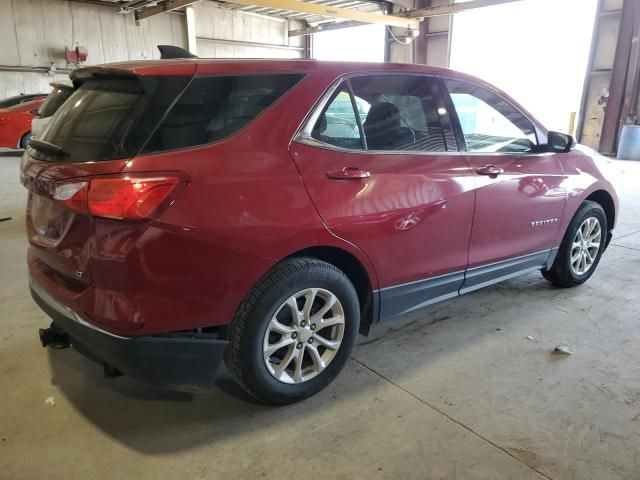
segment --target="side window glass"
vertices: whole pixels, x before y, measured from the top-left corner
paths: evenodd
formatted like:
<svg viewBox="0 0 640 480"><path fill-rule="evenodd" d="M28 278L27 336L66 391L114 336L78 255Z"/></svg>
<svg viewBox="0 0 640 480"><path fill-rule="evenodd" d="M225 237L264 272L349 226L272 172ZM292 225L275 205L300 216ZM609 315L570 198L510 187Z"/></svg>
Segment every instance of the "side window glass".
<svg viewBox="0 0 640 480"><path fill-rule="evenodd" d="M259 115L266 110L303 78L301 74L250 74L230 76L195 77L166 116L145 147L143 153L157 152L202 145L219 141L230 137L249 124Z"/></svg>
<svg viewBox="0 0 640 480"><path fill-rule="evenodd" d="M439 100L434 93L433 80L427 77L411 75L369 75L355 77L350 80L356 98L368 107L359 112L368 150L418 151L437 152L446 150L445 138L438 107ZM447 112L440 108L443 115Z"/></svg>
<svg viewBox="0 0 640 480"><path fill-rule="evenodd" d="M362 142L358 122L349 93L346 86L342 86L335 94L319 118L312 131L311 136L315 139L328 144L343 148L362 150ZM361 118L366 117L370 105L361 99L356 98L356 105L358 109L358 114Z"/></svg>
<svg viewBox="0 0 640 480"><path fill-rule="evenodd" d="M525 153L535 151L537 143L534 125L512 105L494 93L481 87L469 83L452 80L445 80L457 113L468 151L473 152L482 152Z"/></svg>

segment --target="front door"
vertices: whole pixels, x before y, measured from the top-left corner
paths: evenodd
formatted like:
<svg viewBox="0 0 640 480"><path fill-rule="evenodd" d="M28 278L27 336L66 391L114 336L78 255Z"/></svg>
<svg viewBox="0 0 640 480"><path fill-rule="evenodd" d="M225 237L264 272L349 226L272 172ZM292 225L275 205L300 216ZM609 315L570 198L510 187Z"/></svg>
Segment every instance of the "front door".
<svg viewBox="0 0 640 480"><path fill-rule="evenodd" d="M334 234L355 244L368 255L375 267L382 287L380 293L381 317L390 317L458 294L468 262L468 245L474 208L473 173L463 155L449 153L457 149L447 110L442 99L440 82L423 75L372 74L354 76L338 85L328 93L302 133L291 147L291 154L300 171L309 194L324 222Z"/></svg>
<svg viewBox="0 0 640 480"><path fill-rule="evenodd" d="M546 263L557 240L559 227L565 205L566 192L562 185L564 175L557 154L542 152L535 125L512 104L497 93L472 83L455 80L445 80L455 110L467 153L466 158L473 170L476 184L476 205L469 249L469 269L462 293L531 269L537 269Z"/></svg>

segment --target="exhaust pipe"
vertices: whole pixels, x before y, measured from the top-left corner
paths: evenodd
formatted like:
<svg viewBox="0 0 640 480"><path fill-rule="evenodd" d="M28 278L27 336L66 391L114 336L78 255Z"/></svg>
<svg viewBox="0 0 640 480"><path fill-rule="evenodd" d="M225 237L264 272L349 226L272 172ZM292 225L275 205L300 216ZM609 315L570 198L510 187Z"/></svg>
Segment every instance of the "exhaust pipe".
<svg viewBox="0 0 640 480"><path fill-rule="evenodd" d="M39 337L43 348L50 346L56 349L63 349L71 346L71 338L67 333L54 323L52 323L50 327L45 329L39 329Z"/></svg>

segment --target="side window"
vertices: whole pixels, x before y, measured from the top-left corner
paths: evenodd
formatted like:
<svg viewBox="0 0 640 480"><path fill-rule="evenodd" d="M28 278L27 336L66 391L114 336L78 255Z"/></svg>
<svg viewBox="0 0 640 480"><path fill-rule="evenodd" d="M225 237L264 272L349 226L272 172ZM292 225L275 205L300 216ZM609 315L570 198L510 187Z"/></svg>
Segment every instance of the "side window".
<svg viewBox="0 0 640 480"><path fill-rule="evenodd" d="M233 135L256 118L261 113L269 107L303 78L302 74L250 74L248 75L201 77L194 78L165 118L145 147L144 153L163 151L206 144L222 140Z"/></svg>
<svg viewBox="0 0 640 480"><path fill-rule="evenodd" d="M355 96L368 105L365 112L360 112L366 143L368 150L417 151L438 152L447 150L442 121L449 120L440 117L446 115L446 109L439 107L440 99L434 89L435 80L425 76L407 75L380 75L356 76L350 80Z"/></svg>
<svg viewBox="0 0 640 480"><path fill-rule="evenodd" d="M537 144L535 129L532 123L512 105L494 93L484 88L465 82L454 80L445 80L452 101L455 107L468 151L473 152L504 152L523 153L535 151Z"/></svg>
<svg viewBox="0 0 640 480"><path fill-rule="evenodd" d="M343 148L360 150L362 147L362 142L359 125L350 95L344 84L333 96L325 109L320 116L313 129L311 136L317 140L332 145ZM362 118L368 111L369 105L361 99L356 99L356 105L358 109L358 115Z"/></svg>

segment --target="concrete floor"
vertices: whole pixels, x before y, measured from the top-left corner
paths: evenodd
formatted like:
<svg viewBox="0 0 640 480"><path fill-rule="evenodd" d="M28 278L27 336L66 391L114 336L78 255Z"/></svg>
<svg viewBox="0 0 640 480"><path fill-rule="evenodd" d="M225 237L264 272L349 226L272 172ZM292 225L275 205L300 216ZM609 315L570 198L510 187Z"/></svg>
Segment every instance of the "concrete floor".
<svg viewBox="0 0 640 480"><path fill-rule="evenodd" d="M616 162L624 209L616 237L591 280L579 289L553 289L537 272L430 308L405 319L384 336L363 339L339 379L324 392L301 404L280 408L267 408L233 397L234 386L223 382L224 390L201 396L152 390L125 378L102 380L100 368L70 350L50 351L40 348L36 330L49 322L28 296L23 228L25 192L18 184L18 157L0 156L0 217L11 215L13 220L0 223L0 460L0 479L147 479L174 478L205 479L303 478L358 479L636 479L640 478L640 289L637 282L640 269L640 163ZM572 356L551 355L552 348L565 340L576 350Z"/></svg>

